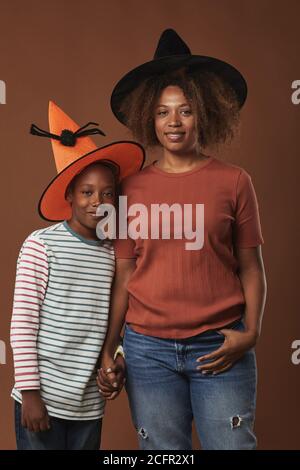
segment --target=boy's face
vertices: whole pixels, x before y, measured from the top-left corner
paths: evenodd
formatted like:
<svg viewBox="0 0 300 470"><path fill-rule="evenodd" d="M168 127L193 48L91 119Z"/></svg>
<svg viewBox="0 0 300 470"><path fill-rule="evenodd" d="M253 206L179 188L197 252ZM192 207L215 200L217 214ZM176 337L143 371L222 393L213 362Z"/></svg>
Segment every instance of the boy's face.
<svg viewBox="0 0 300 470"><path fill-rule="evenodd" d="M100 204L110 204L115 205L116 197L116 191L114 177L110 169L100 165L101 164L93 164L85 169L81 174L77 176L72 189L68 192L67 199L71 203L72 211L72 222L76 224L76 227L91 230L96 230L97 223L105 216L96 217L96 210Z"/></svg>

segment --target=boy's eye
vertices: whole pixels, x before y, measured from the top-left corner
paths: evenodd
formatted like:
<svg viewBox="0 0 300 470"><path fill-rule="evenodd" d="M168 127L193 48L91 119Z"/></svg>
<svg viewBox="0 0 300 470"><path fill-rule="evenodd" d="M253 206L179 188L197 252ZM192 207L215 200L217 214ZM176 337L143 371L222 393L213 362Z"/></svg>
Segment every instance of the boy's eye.
<svg viewBox="0 0 300 470"><path fill-rule="evenodd" d="M91 195L93 193L90 191L82 191L83 194L87 195Z"/></svg>
<svg viewBox="0 0 300 470"><path fill-rule="evenodd" d="M113 193L109 192L107 192L102 194L106 197L112 198L113 197Z"/></svg>

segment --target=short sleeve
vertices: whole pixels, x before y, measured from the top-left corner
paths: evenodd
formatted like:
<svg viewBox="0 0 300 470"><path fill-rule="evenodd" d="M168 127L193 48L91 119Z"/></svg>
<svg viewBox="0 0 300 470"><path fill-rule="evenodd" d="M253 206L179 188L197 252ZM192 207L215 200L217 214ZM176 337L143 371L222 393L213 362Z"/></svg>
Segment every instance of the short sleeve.
<svg viewBox="0 0 300 470"><path fill-rule="evenodd" d="M264 243L262 235L259 213L259 209L254 187L252 183L250 175L246 171L242 170L237 181L235 214L234 235L234 244L240 248L248 248L257 246Z"/></svg>
<svg viewBox="0 0 300 470"><path fill-rule="evenodd" d="M118 239L114 240L113 244L114 244L115 255L116 259L126 259L137 258L137 256L135 253L135 243L133 239L128 238L126 239Z"/></svg>
<svg viewBox="0 0 300 470"><path fill-rule="evenodd" d="M135 241L129 236L127 231L127 238L123 239L118 238L119 232L119 226L117 221L117 238L113 242L115 254L116 259L126 259L137 258L135 251ZM121 183L119 189L119 195L128 197L128 193L130 193L130 188L127 181L130 181L130 177L126 177ZM127 223L127 229L128 231L128 222L129 224L128 218L126 213ZM119 209L120 211L120 206Z"/></svg>

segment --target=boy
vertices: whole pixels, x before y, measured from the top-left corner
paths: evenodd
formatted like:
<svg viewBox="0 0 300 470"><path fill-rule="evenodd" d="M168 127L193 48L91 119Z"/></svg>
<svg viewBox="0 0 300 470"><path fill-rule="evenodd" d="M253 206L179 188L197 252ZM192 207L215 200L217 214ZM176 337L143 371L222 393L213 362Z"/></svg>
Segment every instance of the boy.
<svg viewBox="0 0 300 470"><path fill-rule="evenodd" d="M110 295L114 272L114 252L110 240L101 241L96 236L96 225L102 219L95 214L99 204L115 204L117 180L139 170L143 163L144 157L142 148L133 142L118 142L98 149L88 135L103 132L98 129L87 129L90 123L81 129L57 106L51 101L49 107L50 134L33 125L31 130L33 134L51 138L58 174L43 193L39 205L40 216L49 221L63 221L47 228L35 231L24 241L18 260L11 330L11 343L14 355L15 373L15 385L11 395L15 400L16 436L18 449L63 449L74 450L99 449L105 401L99 393L96 381L96 366L107 329ZM114 369L116 376L114 398L122 388L124 376L124 360L116 351Z"/></svg>

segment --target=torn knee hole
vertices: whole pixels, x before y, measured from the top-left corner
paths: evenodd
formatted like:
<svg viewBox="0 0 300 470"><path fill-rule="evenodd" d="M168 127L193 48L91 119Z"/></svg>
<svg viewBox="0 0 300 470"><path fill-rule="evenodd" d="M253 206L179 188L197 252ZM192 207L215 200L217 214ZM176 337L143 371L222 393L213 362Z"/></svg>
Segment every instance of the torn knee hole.
<svg viewBox="0 0 300 470"><path fill-rule="evenodd" d="M138 433L143 439L147 439L148 438L148 434L145 428L141 427L138 431Z"/></svg>
<svg viewBox="0 0 300 470"><path fill-rule="evenodd" d="M231 418L231 427L232 429L240 427L242 422L242 418L238 415Z"/></svg>

